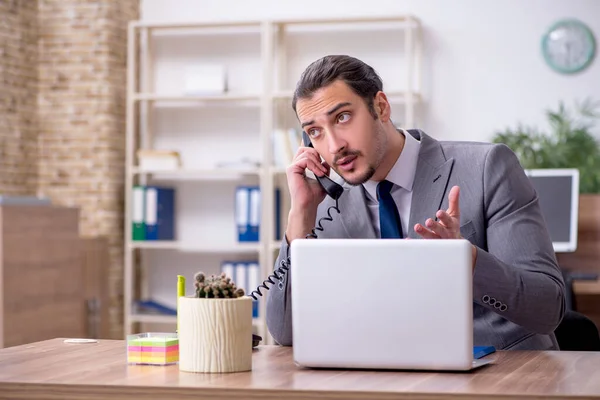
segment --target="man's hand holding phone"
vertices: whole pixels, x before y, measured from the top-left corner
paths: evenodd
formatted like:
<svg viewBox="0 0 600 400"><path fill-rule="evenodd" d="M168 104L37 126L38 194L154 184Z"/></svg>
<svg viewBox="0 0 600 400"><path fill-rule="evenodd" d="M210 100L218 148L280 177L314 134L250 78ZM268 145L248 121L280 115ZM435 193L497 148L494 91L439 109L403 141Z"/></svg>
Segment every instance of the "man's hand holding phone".
<svg viewBox="0 0 600 400"><path fill-rule="evenodd" d="M305 172L307 168L317 176L329 175L330 168L326 163L322 162L318 153L314 148L301 146L297 152L292 163L286 170L287 180L291 198L291 204L286 233L286 237L289 243L295 239L300 238L304 238L310 233L314 226L318 207L320 203L324 200L326 193L322 186L317 180L307 177Z"/></svg>

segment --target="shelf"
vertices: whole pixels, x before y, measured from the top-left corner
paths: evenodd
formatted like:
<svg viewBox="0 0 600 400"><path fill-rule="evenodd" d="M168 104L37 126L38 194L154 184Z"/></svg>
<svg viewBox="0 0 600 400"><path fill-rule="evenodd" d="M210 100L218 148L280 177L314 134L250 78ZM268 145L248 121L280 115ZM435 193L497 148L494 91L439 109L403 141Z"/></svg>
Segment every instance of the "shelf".
<svg viewBox="0 0 600 400"><path fill-rule="evenodd" d="M270 22L276 25L304 25L337 24L376 23L396 22L420 24L420 20L416 16L405 14L403 15L390 15L359 17L331 18L299 19L271 19ZM265 21L252 20L248 21L237 21L185 22L167 23L136 21L130 23L135 28L158 30L169 29L194 30L218 28L260 27Z"/></svg>
<svg viewBox="0 0 600 400"><path fill-rule="evenodd" d="M261 21L234 21L230 22L226 21L200 22L190 22L170 23L154 22L134 21L130 23L133 27L139 28L156 29L171 29L175 28L180 29L195 29L218 28L228 28L251 27L261 27Z"/></svg>
<svg viewBox="0 0 600 400"><path fill-rule="evenodd" d="M402 104L407 103L407 98L410 92L400 91L384 91L390 103ZM293 96L293 91L278 91L273 94L273 99L278 100L291 100ZM422 101L422 97L420 93L413 92L413 103L419 103Z"/></svg>
<svg viewBox="0 0 600 400"><path fill-rule="evenodd" d="M168 250L177 250L183 252L192 252L214 254L230 254L234 253L239 254L258 252L260 248L260 244L255 242L227 244L226 245L220 244L204 244L200 245L178 241L130 241L128 246L132 249L145 249Z"/></svg>
<svg viewBox="0 0 600 400"><path fill-rule="evenodd" d="M156 171L143 170L135 167L130 170L133 175L151 175L153 179L160 180L187 180L210 181L226 181L239 180L246 176L256 176L260 174L261 170L258 168L245 168L241 169L221 168L194 169L164 170L154 170Z"/></svg>
<svg viewBox="0 0 600 400"><path fill-rule="evenodd" d="M130 241L129 247L133 249L173 249L175 250L179 249L179 241Z"/></svg>
<svg viewBox="0 0 600 400"><path fill-rule="evenodd" d="M325 19L288 19L274 20L273 23L280 25L308 25L331 24L345 24L368 23L384 23L389 22L394 23L403 22L401 23L411 22L419 24L421 22L417 18L411 15L400 15L396 16L350 17L346 17L342 19L331 18ZM357 29L353 25L352 29Z"/></svg>
<svg viewBox="0 0 600 400"><path fill-rule="evenodd" d="M170 107L174 108L181 107L191 107L204 106L209 104L245 102L247 105L256 106L260 105L261 95L241 95L229 94L209 96L162 95L138 93L133 97L137 101L148 101L155 102L155 106L165 108ZM405 103L410 92L393 90L394 91L384 91L387 96L389 101L393 103ZM277 91L272 94L272 98L276 100L291 100L293 96L293 91ZM415 102L420 102L422 99L421 94L413 92L412 94Z"/></svg>
<svg viewBox="0 0 600 400"><path fill-rule="evenodd" d="M170 95L150 93L138 93L133 96L134 101L148 101L153 103L155 107L162 108L186 108L213 105L223 106L238 105L256 107L260 106L260 102L261 98L260 94L241 94L229 93L210 95Z"/></svg>

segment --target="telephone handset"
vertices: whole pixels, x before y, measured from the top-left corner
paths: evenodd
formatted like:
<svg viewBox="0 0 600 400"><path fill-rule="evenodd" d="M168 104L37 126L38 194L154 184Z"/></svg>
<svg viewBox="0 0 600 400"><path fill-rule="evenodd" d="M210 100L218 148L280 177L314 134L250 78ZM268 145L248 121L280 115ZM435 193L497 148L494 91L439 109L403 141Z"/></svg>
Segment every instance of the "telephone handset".
<svg viewBox="0 0 600 400"><path fill-rule="evenodd" d="M340 197L343 192L343 187L337 183L333 181L330 177L326 175L322 176L317 176L315 173L315 177L324 189L329 196L336 200ZM303 142L304 146L313 148L313 146L307 134L303 130L302 134Z"/></svg>
<svg viewBox="0 0 600 400"><path fill-rule="evenodd" d="M323 231L324 229L321 225L322 221L334 221L331 215L332 209L340 213L338 206L338 201L344 190L342 186L334 181L328 176L325 175L320 177L315 174L315 177L329 196L335 200L335 205L329 207L327 211L327 216L321 218L312 232L306 235L306 238L317 238L316 231ZM270 288L267 283L273 285L277 283L280 290L283 290L284 286L282 277L288 272L290 265L290 258L288 253L288 257L280 262L280 266L274 270L273 274L269 275L256 289L249 294L254 300L258 300L258 296L262 296L261 289L270 290ZM308 135L303 130L302 137L304 146L309 147L313 147ZM275 278L279 282L274 281Z"/></svg>

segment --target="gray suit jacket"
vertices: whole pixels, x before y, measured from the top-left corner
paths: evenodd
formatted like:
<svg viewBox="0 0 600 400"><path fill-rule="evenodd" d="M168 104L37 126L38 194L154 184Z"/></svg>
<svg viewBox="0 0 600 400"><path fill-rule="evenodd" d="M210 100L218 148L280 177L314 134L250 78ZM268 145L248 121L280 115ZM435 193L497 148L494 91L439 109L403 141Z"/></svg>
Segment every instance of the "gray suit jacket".
<svg viewBox="0 0 600 400"><path fill-rule="evenodd" d="M525 349L538 350L559 349L553 332L561 321L565 311L565 287L540 208L537 195L514 153L504 145L484 143L436 141L421 131L409 130L421 143L409 220L410 238L421 238L412 229L417 222L424 223L427 218L435 218L436 210L448 208L448 192L453 185L460 185L461 235L477 247L477 259L473 277L474 345L494 345L498 349ZM363 186L345 186L345 190L339 200L340 213L332 212L333 221L323 221L324 232L317 231L319 238L377 238L368 214ZM292 275L288 272L281 285L275 285L267 292L266 317L268 330L278 344L292 346L291 284ZM328 195L319 207L316 221L327 215L327 209L335 203ZM288 244L284 239L275 267L288 257Z"/></svg>

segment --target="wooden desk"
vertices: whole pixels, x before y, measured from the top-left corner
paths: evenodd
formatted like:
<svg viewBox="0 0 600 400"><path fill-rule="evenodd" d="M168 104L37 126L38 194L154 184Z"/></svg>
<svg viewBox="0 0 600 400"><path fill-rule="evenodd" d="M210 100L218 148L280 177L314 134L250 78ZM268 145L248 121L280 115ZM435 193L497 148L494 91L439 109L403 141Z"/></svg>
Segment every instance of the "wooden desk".
<svg viewBox="0 0 600 400"><path fill-rule="evenodd" d="M516 398L532 398L538 399L556 396L563 398L600 398L600 353L546 352L497 352L495 363L473 372L455 373L307 370L293 365L291 348L268 346L259 347L254 355L252 372L228 374L196 374L179 372L177 365L165 367L153 366L127 366L125 342L102 340L96 344L64 344L61 338L0 350L0 399L166 399L282 399L399 399Z"/></svg>

